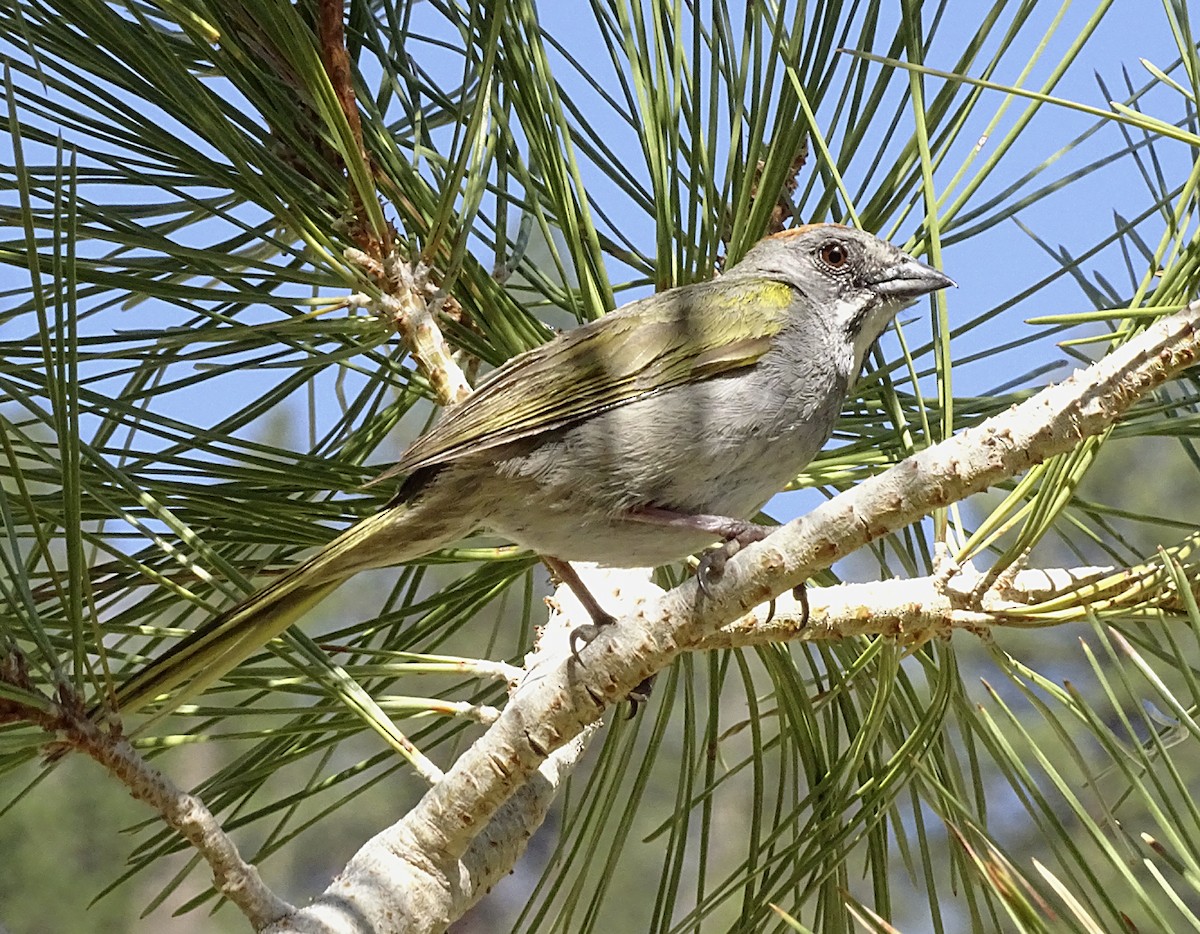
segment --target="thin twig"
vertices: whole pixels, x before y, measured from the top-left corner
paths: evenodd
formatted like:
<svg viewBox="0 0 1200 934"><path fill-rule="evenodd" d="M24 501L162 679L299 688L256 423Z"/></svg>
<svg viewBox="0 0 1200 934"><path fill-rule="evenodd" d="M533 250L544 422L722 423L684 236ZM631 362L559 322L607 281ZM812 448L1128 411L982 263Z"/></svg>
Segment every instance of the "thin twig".
<svg viewBox="0 0 1200 934"><path fill-rule="evenodd" d="M345 8L343 0L319 0L316 19L316 31L323 65L348 124L360 158L369 176L373 176L372 161L364 143L361 120L354 91L351 64L345 44L344 23ZM366 210L356 186L348 177L348 186L351 196L352 238L364 252L378 260L384 255L384 248L371 228Z"/></svg>
<svg viewBox="0 0 1200 934"><path fill-rule="evenodd" d="M88 755L125 786L131 796L153 808L165 822L191 843L210 866L216 891L234 903L257 930L296 911L295 907L275 895L264 883L255 866L242 858L235 844L200 798L179 788L163 773L151 767L117 729L103 730L88 718L81 701L66 695L47 711L26 708L24 719L57 738L55 747L73 749Z"/></svg>
<svg viewBox="0 0 1200 934"><path fill-rule="evenodd" d="M462 369L454 359L453 353L435 319L428 300L432 290L429 286L428 271L420 266L414 268L392 251L383 264L375 263L367 254L355 249L346 249L345 258L371 276L382 293L377 298L363 293L355 293L348 300L351 305L368 309L393 324L417 365L432 387L439 403L443 405L457 404L470 395L472 388Z"/></svg>
<svg viewBox="0 0 1200 934"><path fill-rule="evenodd" d="M1056 598L1119 570L1114 568L1082 567L1023 571L1012 579L1003 599L993 591L979 609L963 609L963 582L955 582L955 590L948 590L938 575L925 577L808 588L809 610L807 618L799 601L788 595L777 596L775 614L768 620L763 606L707 636L695 647L699 650L742 648L791 641L831 641L863 636L882 636L912 645L947 636L959 628L985 637L995 627L1030 625L1023 613L1031 602Z"/></svg>

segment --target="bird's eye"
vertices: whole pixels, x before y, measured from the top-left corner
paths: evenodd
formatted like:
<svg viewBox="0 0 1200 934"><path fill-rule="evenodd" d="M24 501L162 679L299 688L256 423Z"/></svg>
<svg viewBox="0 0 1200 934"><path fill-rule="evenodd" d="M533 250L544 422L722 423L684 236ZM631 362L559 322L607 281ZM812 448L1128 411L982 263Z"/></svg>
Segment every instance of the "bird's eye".
<svg viewBox="0 0 1200 934"><path fill-rule="evenodd" d="M820 248L819 254L821 259L825 264L834 269L838 269L844 266L849 260L849 256L845 247L837 243L828 243Z"/></svg>

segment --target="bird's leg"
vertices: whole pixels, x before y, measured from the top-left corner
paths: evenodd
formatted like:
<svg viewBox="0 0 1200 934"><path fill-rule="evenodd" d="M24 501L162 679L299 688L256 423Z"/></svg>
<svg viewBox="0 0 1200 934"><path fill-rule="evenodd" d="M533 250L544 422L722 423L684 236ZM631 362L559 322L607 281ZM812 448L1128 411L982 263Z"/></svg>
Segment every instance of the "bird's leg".
<svg viewBox="0 0 1200 934"><path fill-rule="evenodd" d="M572 655L577 661L582 663L579 654L579 643L588 644L598 636L602 628L615 623L616 619L601 606L569 563L554 557L542 555L542 560L547 567L560 581L568 586L592 619L592 623L578 626L571 631L569 639Z"/></svg>
<svg viewBox="0 0 1200 934"><path fill-rule="evenodd" d="M701 514L687 514L657 507L643 507L631 513L629 517L634 520L650 524L705 532L723 540L723 544L704 553L700 560L696 575L699 588L705 596L710 596L710 585L720 579L727 561L748 544L764 539L773 529L748 521L729 517Z"/></svg>
<svg viewBox="0 0 1200 934"><path fill-rule="evenodd" d="M691 515L657 507L644 507L629 515L636 521L706 532L724 540L721 546L708 550L701 558L696 573L698 587L706 597L710 595L710 588L722 575L726 562L745 546L765 538L773 528L734 518L702 514ZM806 585L802 583L793 588L793 595L801 602L803 613L802 627L808 623L808 606ZM774 616L775 602L772 598L767 622Z"/></svg>
<svg viewBox="0 0 1200 934"><path fill-rule="evenodd" d="M703 594L708 597L710 585L719 579L728 560L746 545L764 539L773 529L746 520L714 515L681 513L659 507L643 507L626 514L630 520L649 524L704 532L722 540L723 545L706 551L701 558L697 573L698 584ZM553 575L569 587L592 618L592 623L578 626L572 631L569 638L572 655L581 665L580 648L595 640L603 627L614 624L617 620L601 606L568 562L544 554L541 559ZM636 714L638 704L648 700L653 681L653 675L635 687L628 697Z"/></svg>
<svg viewBox="0 0 1200 934"><path fill-rule="evenodd" d="M558 579L569 587L591 617L594 622L575 627L569 635L571 653L576 661L583 665L579 652L581 642L585 646L595 639L603 627L614 624L617 620L601 606L569 563L553 557L542 555L542 561ZM648 702L655 675L650 675L637 685L626 697L631 706L629 717L636 716L640 704Z"/></svg>

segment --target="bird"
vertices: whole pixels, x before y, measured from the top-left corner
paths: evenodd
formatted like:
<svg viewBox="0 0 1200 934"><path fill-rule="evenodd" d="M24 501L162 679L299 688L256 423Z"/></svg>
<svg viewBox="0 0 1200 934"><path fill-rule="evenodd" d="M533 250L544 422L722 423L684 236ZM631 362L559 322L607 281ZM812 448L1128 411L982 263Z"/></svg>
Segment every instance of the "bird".
<svg viewBox="0 0 1200 934"><path fill-rule="evenodd" d="M955 284L946 275L864 230L816 222L766 236L719 276L638 299L510 359L482 379L476 390L411 445L383 478L402 476L396 495L382 511L362 520L259 591L212 619L117 685L103 706L126 715L158 700L160 713L207 687L297 621L357 572L409 562L484 529L536 553L577 593L593 620L571 635L575 654L613 621L567 564L579 560L617 567L661 566L716 546L700 560L701 584L718 576L731 549L767 534L751 520L827 443L866 354L898 312L922 297Z"/></svg>

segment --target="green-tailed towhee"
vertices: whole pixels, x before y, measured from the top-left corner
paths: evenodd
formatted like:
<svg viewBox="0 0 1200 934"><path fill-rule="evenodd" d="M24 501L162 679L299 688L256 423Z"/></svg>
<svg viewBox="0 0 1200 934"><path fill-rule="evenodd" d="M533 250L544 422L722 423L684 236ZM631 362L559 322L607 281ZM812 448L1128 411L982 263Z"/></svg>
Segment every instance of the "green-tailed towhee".
<svg viewBox="0 0 1200 934"><path fill-rule="evenodd" d="M720 277L640 299L509 360L406 451L391 473L408 474L395 500L379 514L361 521L291 571L202 627L118 687L114 703L129 712L192 678L191 695L241 662L359 571L398 564L440 548L485 528L547 557L577 590L583 587L563 561L581 560L628 568L674 562L715 542L762 537L748 519L805 467L829 438L846 396L867 351L896 313L923 295L953 284L948 277L866 232L818 223L768 236ZM599 624L604 610L580 593Z"/></svg>

